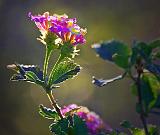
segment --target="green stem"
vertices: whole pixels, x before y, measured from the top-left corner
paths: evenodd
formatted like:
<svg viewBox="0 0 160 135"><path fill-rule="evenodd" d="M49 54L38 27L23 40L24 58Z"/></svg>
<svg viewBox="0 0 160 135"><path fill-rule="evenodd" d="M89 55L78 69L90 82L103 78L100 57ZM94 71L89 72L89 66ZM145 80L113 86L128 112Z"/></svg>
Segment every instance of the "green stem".
<svg viewBox="0 0 160 135"><path fill-rule="evenodd" d="M52 51L52 49L50 49L50 48L46 46L46 51L44 63L43 67L44 65L43 70L43 77L44 81L47 75L47 72L49 59L51 55Z"/></svg>
<svg viewBox="0 0 160 135"><path fill-rule="evenodd" d="M144 114L145 114L144 109L143 103L142 100L141 86L141 82L140 77L141 77L141 73L139 71L137 79L137 83L135 84L137 84L138 94L138 102L140 106L141 109L140 118L142 122L144 129L146 135L150 135L149 134L147 126L146 118Z"/></svg>
<svg viewBox="0 0 160 135"><path fill-rule="evenodd" d="M140 112L140 118L142 122L144 129L146 135L149 135L149 131L148 130L146 118L145 113L143 101L142 93L142 89L140 88L142 88L141 83L141 76L143 73L143 66L141 58L139 58L138 60L137 58L137 63L136 67L137 73L136 84L138 92L138 103L140 107L141 111Z"/></svg>
<svg viewBox="0 0 160 135"><path fill-rule="evenodd" d="M54 109L55 107L56 112L57 112L61 119L63 119L63 116L61 112L60 108L57 103L52 93L53 92L49 92L48 94L47 92L47 95L50 101L52 106L53 106Z"/></svg>

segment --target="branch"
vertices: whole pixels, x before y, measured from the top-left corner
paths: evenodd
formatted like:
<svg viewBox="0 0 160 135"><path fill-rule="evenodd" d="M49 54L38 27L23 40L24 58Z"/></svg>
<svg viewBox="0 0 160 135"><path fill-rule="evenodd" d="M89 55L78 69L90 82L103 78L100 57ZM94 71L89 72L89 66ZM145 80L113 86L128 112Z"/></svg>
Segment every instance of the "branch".
<svg viewBox="0 0 160 135"><path fill-rule="evenodd" d="M148 128L147 129L147 124L145 116L144 108L142 99L141 86L141 75L143 72L143 70L141 66L142 65L138 66L137 71L138 75L136 83L138 92L138 104L139 104L141 109L140 114L140 118L144 127L145 133L147 135L149 135Z"/></svg>
<svg viewBox="0 0 160 135"><path fill-rule="evenodd" d="M57 103L52 93L52 92L48 93L47 94L47 95L50 101L52 106L53 106L60 117L62 120L63 118L63 116L61 112L60 108Z"/></svg>

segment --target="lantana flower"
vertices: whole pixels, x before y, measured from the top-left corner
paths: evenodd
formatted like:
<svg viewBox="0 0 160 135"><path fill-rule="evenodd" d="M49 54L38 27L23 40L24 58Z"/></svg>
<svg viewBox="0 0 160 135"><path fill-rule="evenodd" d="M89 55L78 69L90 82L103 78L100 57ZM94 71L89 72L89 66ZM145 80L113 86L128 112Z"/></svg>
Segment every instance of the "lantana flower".
<svg viewBox="0 0 160 135"><path fill-rule="evenodd" d="M28 14L32 21L34 21L36 25L39 29L42 34L42 36L44 36L50 32L54 34L64 43L69 43L73 45L82 44L84 44L86 41L84 37L85 33L86 35L87 30L85 29L79 28L81 27L76 24L77 22L76 18L74 18L70 19L66 14L62 15L59 15L55 14L51 16L50 14L49 16L49 12L46 12L42 15L36 15L34 16L30 13Z"/></svg>
<svg viewBox="0 0 160 135"><path fill-rule="evenodd" d="M88 129L90 135L96 135L100 133L102 131L107 132L111 132L112 130L112 129L108 124L104 123L102 119L95 113L88 110L90 109L87 108L82 106L78 106L75 104L70 104L72 105L64 106L61 110L61 112L64 116L72 110L76 109L74 110L76 110L74 113L84 120L86 123L86 125Z"/></svg>

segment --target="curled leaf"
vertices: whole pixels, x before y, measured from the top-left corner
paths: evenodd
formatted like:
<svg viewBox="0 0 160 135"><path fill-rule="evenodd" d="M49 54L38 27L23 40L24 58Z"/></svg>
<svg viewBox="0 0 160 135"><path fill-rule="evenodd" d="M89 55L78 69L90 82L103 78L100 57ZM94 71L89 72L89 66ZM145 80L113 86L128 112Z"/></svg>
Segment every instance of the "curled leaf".
<svg viewBox="0 0 160 135"><path fill-rule="evenodd" d="M57 112L56 111L56 110L45 107L41 104L39 107L39 114L45 118L49 119L53 119L55 121L59 120L60 118Z"/></svg>
<svg viewBox="0 0 160 135"><path fill-rule="evenodd" d="M125 77L126 73L123 74L118 76L114 78L106 80L100 79L95 79L97 78L93 77L92 83L100 87L104 86L115 81L122 79Z"/></svg>
<svg viewBox="0 0 160 135"><path fill-rule="evenodd" d="M15 71L16 71L16 75L15 73L11 78L12 81L25 81L38 84L42 86L44 85L43 77L43 73L38 66L32 65L27 65L19 64L15 63L17 64L8 65L7 68L11 69Z"/></svg>

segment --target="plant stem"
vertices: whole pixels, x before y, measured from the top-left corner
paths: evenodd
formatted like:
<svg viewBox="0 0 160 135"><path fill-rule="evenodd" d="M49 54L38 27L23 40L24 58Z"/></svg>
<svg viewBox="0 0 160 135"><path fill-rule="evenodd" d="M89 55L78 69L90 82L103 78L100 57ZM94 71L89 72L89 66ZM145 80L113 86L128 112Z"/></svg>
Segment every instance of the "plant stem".
<svg viewBox="0 0 160 135"><path fill-rule="evenodd" d="M47 92L47 95L50 101L52 106L53 106L54 109L55 107L56 112L57 112L61 119L63 119L63 116L60 110L60 108L57 103L52 93L53 92L49 92L48 94Z"/></svg>
<svg viewBox="0 0 160 135"><path fill-rule="evenodd" d="M44 65L43 70L43 78L46 82L45 78L47 75L48 64L50 56L52 52L52 48L51 50L50 48L46 46L46 51L44 63L43 67Z"/></svg>
<svg viewBox="0 0 160 135"><path fill-rule="evenodd" d="M144 109L142 100L141 85L141 76L142 72L141 71L143 70L137 70L138 75L136 85L137 85L138 95L138 102L140 106L141 110L140 114L140 118L142 122L145 132L146 135L149 135L149 132L148 131L146 119Z"/></svg>

